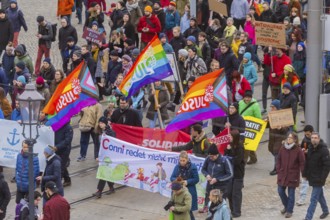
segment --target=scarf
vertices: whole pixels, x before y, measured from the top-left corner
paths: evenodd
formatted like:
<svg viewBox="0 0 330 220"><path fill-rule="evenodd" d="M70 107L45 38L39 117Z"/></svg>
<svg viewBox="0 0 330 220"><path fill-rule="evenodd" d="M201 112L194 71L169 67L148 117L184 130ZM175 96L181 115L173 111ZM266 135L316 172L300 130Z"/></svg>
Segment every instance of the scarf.
<svg viewBox="0 0 330 220"><path fill-rule="evenodd" d="M212 215L212 220L214 216L214 215L217 210L218 205L219 207L220 202L216 202L216 203L211 202L209 209L209 210Z"/></svg>
<svg viewBox="0 0 330 220"><path fill-rule="evenodd" d="M179 165L179 176L184 180L185 180L189 179L190 175L190 170L191 164L190 159L187 164L184 166Z"/></svg>
<svg viewBox="0 0 330 220"><path fill-rule="evenodd" d="M294 147L295 143L289 144L286 142L284 143L284 147L288 150L292 149Z"/></svg>
<svg viewBox="0 0 330 220"><path fill-rule="evenodd" d="M138 5L138 2L136 2L132 4L129 4L127 1L126 6L127 9L129 13L130 12L135 9L137 9Z"/></svg>
<svg viewBox="0 0 330 220"><path fill-rule="evenodd" d="M98 62L98 60L99 48L92 50L93 60L96 62Z"/></svg>

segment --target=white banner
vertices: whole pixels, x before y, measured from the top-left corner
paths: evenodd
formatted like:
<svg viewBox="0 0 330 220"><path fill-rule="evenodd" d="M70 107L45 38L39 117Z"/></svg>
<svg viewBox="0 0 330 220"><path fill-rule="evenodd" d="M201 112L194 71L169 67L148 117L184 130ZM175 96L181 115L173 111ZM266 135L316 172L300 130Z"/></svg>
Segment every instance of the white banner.
<svg viewBox="0 0 330 220"><path fill-rule="evenodd" d="M0 165L5 167L16 168L16 159L19 152L20 154L22 147L22 143L25 139L22 134L23 130L23 126L19 124L19 123L15 121L5 120L0 119L0 129L1 133L0 140ZM46 162L43 152L45 147L48 145L54 146L54 133L51 127L43 126L38 128L39 134L37 141L33 148L33 152L38 154L40 169L43 172L45 168ZM29 128L26 127L24 132L26 137L29 137ZM33 126L32 135L33 139L36 135L35 126Z"/></svg>
<svg viewBox="0 0 330 220"><path fill-rule="evenodd" d="M145 148L117 139L109 136L103 135L101 141L99 156L99 166L97 174L97 178L136 188L155 193L158 192L162 195L167 197L171 197L171 183L170 178L175 167L179 162L179 154L174 152L170 152L155 150L149 148ZM200 180L197 185L198 203L200 205L204 204L204 200L206 184L206 178L200 173L204 162L204 158L196 157L192 155L189 155L191 162L197 166ZM157 178L160 176L166 176L166 178Z"/></svg>

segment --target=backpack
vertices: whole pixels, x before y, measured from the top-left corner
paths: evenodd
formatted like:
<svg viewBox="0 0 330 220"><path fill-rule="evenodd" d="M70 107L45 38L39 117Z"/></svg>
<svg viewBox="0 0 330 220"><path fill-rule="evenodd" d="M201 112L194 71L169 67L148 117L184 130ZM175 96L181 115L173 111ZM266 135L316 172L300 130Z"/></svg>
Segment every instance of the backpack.
<svg viewBox="0 0 330 220"><path fill-rule="evenodd" d="M52 32L53 33L51 41L54 42L56 41L57 29L57 24L51 24Z"/></svg>
<svg viewBox="0 0 330 220"><path fill-rule="evenodd" d="M28 204L22 204L21 202L17 204L15 210L15 220L20 220L21 218L21 214L24 208L27 207L28 209Z"/></svg>

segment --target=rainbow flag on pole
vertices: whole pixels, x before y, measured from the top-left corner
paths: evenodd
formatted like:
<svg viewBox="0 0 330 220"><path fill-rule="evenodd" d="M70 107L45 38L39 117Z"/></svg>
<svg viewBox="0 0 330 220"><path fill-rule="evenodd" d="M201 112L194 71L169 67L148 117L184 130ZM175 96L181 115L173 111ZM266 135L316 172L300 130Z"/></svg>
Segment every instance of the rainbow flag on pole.
<svg viewBox="0 0 330 220"><path fill-rule="evenodd" d="M63 126L70 121L71 117L79 113L82 108L96 104L99 96L91 75L86 63L81 61L80 65L75 68L58 86L48 103L42 111L50 116L48 121L45 125L51 126L54 131L59 130Z"/></svg>
<svg viewBox="0 0 330 220"><path fill-rule="evenodd" d="M130 70L125 77L118 89L128 98L136 92L142 87L153 82L161 80L173 74L170 64L163 49L162 45L156 34L152 40L140 54Z"/></svg>
<svg viewBox="0 0 330 220"><path fill-rule="evenodd" d="M228 111L228 101L226 83L226 79L225 74L221 74L223 69L221 69L202 76L197 78L187 93L177 114L175 118L170 122L166 128L166 132L170 132L185 128L197 122L208 119L217 117L226 116Z"/></svg>

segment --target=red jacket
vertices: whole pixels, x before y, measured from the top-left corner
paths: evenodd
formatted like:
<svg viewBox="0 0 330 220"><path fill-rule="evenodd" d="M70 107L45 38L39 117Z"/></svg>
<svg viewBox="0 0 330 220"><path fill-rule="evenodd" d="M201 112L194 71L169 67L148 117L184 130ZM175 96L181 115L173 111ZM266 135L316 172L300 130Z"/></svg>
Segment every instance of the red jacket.
<svg viewBox="0 0 330 220"><path fill-rule="evenodd" d="M70 218L70 206L66 199L64 198L59 194L53 194L49 200L46 203L43 210L44 216L43 220L69 220Z"/></svg>
<svg viewBox="0 0 330 220"><path fill-rule="evenodd" d="M89 5L93 2L99 3L98 4L102 7L100 8L104 11L106 11L106 1L104 0L87 0L87 7L88 5L87 9L88 8L92 7Z"/></svg>
<svg viewBox="0 0 330 220"><path fill-rule="evenodd" d="M283 53L282 57L272 56L273 64L273 72L276 73L276 77L272 77L270 72L269 77L269 79L270 85L274 86L278 86L281 84L280 79L280 77L284 70L284 66L288 64L291 64L291 60L287 55ZM264 58L264 64L267 65L271 66L271 58L269 54L267 53L265 53Z"/></svg>
<svg viewBox="0 0 330 220"><path fill-rule="evenodd" d="M305 162L305 158L304 154L302 150L299 146L295 146L288 150L283 146L282 146L279 151L277 160L276 164L277 176L277 184L281 186L292 187L297 187L299 186L300 178L300 172L303 172Z"/></svg>
<svg viewBox="0 0 330 220"><path fill-rule="evenodd" d="M251 90L251 87L248 81L242 76L241 77L241 81L240 83L241 89L238 90L238 93L243 97L246 90ZM233 79L232 82L232 93L233 101L235 102L239 101L238 100L237 101L235 97L236 89L236 83Z"/></svg>
<svg viewBox="0 0 330 220"><path fill-rule="evenodd" d="M141 17L137 27L138 32L141 32L141 41L147 43L151 41L155 34L158 34L161 30L161 25L159 20L156 16L152 14L150 18L148 18L145 16ZM149 30L148 32L144 32L141 30L145 27L149 28ZM146 21L149 20L148 22Z"/></svg>

